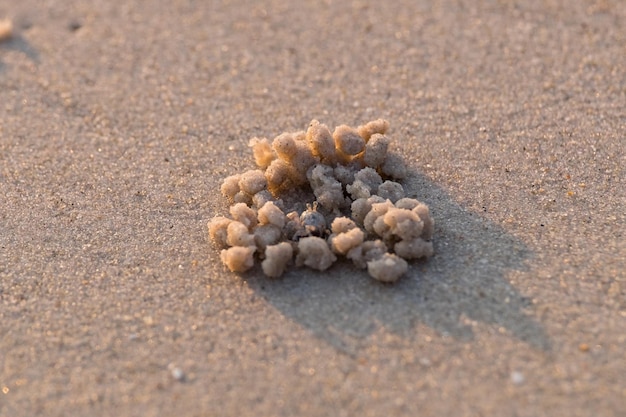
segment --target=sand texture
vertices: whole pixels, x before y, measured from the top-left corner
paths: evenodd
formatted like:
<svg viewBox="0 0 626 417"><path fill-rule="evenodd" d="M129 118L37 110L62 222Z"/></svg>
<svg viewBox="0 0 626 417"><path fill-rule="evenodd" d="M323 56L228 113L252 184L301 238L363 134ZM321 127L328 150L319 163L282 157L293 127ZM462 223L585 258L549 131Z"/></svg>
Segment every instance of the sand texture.
<svg viewBox="0 0 626 417"><path fill-rule="evenodd" d="M12 36L0 42L0 417L55 416L623 416L626 403L626 4L623 0L538 1L443 0L355 1L86 1L0 0L0 18L12 21ZM354 126L380 118L389 119L392 147L408 164L407 195L427 203L436 222L433 258L410 263L408 273L394 285L381 284L347 262L339 262L324 272L292 268L280 279L265 278L260 263L243 275L229 273L207 236L206 220L228 212L229 203L219 193L222 178L253 168L248 140L306 128L311 120Z"/></svg>

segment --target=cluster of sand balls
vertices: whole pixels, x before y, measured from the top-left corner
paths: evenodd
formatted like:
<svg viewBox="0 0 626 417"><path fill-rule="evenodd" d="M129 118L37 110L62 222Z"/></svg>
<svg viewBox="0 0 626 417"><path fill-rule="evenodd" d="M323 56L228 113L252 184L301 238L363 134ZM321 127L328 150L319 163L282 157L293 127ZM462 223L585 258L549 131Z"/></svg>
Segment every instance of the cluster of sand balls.
<svg viewBox="0 0 626 417"><path fill-rule="evenodd" d="M265 138L253 138L250 143L258 169L227 177L221 187L221 193L232 202L230 217L218 216L208 222L209 237L221 249L221 260L232 272L243 272L253 267L255 259L260 259L263 272L270 277L280 277L291 263L323 271L327 269L340 257L348 258L359 268L366 269L373 278L385 282L394 282L408 270L407 260L431 256L433 252L432 239L434 222L426 205L412 198L406 198L402 185L396 181L407 177L406 166L399 156L389 151L390 140L385 134L389 127L387 120L378 119L355 129L346 125L337 126L332 133L326 125L313 120L306 131L280 134L272 142ZM308 204L296 200L308 193L310 197Z"/></svg>

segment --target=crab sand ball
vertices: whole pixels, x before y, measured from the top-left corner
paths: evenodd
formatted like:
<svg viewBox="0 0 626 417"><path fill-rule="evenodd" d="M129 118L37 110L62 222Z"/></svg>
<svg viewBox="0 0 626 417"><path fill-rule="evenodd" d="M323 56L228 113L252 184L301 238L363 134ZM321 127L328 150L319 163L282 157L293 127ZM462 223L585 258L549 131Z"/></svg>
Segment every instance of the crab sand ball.
<svg viewBox="0 0 626 417"><path fill-rule="evenodd" d="M346 125L337 126L332 133L326 125L313 119L306 131L282 133L271 141L266 138L254 138L249 142L257 169L226 177L220 191L232 204L229 217L217 216L208 222L209 237L221 251L221 260L232 272L243 272L253 267L257 260L261 261L262 270L268 277L279 277L292 265L324 271L340 258L350 259L357 268L366 269L373 278L382 282L395 282L409 270L407 260L431 257L433 252L434 221L427 206L418 200L406 197L403 186L399 182L407 176L407 169L401 157L390 151L389 122L379 119L354 128ZM299 201L300 197L309 195L309 201Z"/></svg>

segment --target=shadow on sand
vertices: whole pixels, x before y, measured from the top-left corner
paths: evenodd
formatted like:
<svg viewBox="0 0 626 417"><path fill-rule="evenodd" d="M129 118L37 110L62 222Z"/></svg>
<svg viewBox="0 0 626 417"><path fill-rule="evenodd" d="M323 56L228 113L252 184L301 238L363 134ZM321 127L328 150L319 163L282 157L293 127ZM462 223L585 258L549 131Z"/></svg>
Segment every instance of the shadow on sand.
<svg viewBox="0 0 626 417"><path fill-rule="evenodd" d="M293 269L279 280L267 279L257 267L243 277L255 291L288 318L304 326L316 335L345 353L354 353L368 343L367 337L382 327L409 340L417 338L417 325L421 323L458 340L473 340L472 324L483 323L496 329L505 328L507 333L537 349L550 350L550 342L541 326L524 312L532 304L508 282L507 274L514 270L524 270L524 263L532 255L524 244L490 221L461 207L444 191L419 174L414 174L404 183L409 195L427 203L436 220L435 255L427 261L412 263L408 274L395 284L385 285L372 280L365 271L358 270L346 261L336 263L327 271L321 273L305 269Z"/></svg>
<svg viewBox="0 0 626 417"><path fill-rule="evenodd" d="M13 36L0 42L0 73L6 70L6 66L2 60L2 55L7 51L17 51L22 53L30 60L37 65L39 62L39 54L27 40L23 37L19 35L13 35Z"/></svg>

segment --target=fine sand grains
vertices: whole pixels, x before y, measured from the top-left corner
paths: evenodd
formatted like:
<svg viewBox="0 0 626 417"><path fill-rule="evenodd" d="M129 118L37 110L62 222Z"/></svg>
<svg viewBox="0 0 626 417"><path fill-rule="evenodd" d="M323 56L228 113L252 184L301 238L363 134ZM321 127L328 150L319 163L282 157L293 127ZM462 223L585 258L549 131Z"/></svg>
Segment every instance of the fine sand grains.
<svg viewBox="0 0 626 417"><path fill-rule="evenodd" d="M357 268L367 269L370 276L382 282L394 282L409 270L407 260L430 257L433 253L432 241L434 221L427 206L420 201L407 197L400 181L406 177L408 171L401 157L389 151L391 141L386 135L390 123L381 119L354 128L346 125L337 126L333 132L325 125L313 119L306 131L282 133L271 141L266 138L254 138L249 142L257 168L225 178L220 191L231 203L230 217L217 216L208 222L209 237L221 251L221 260L232 272L243 272L253 267L256 259L260 259L263 272L269 277L280 277L291 263L325 272L339 258L350 259ZM287 208L287 202L309 192L310 201L297 201Z"/></svg>

